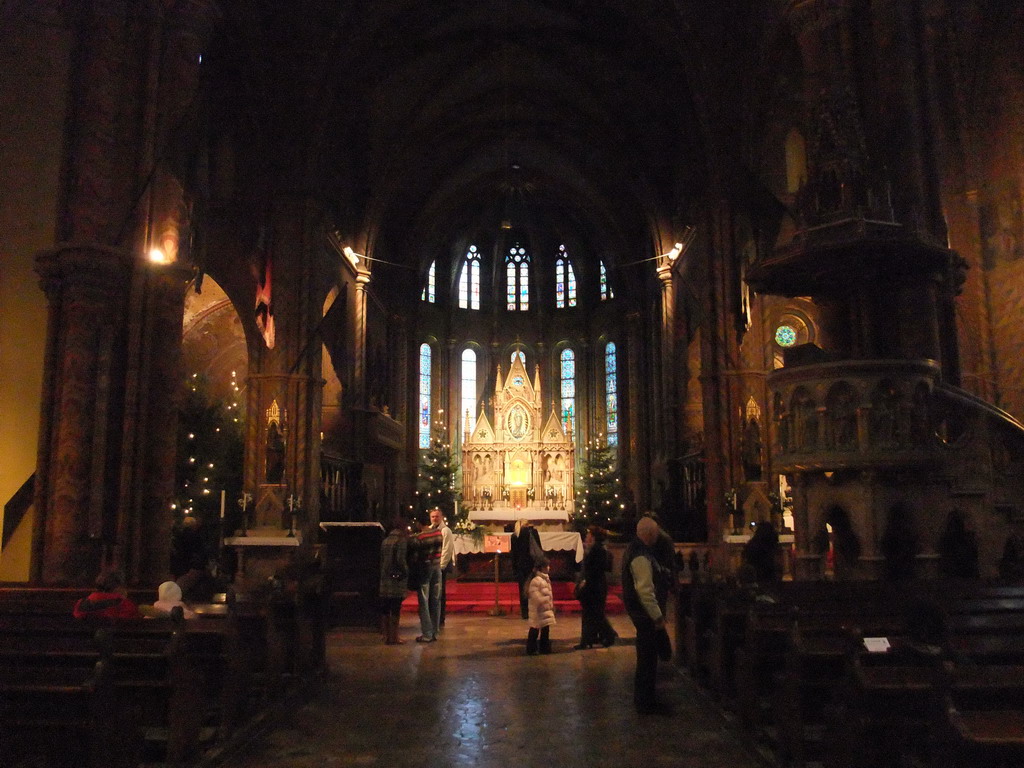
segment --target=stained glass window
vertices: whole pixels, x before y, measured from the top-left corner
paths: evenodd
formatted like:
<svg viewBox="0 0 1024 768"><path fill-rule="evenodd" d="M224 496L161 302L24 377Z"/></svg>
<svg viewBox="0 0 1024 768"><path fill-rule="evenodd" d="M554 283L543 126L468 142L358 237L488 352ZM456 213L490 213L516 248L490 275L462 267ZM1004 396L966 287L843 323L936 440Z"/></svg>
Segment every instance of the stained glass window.
<svg viewBox="0 0 1024 768"><path fill-rule="evenodd" d="M506 261L506 283L507 309L525 311L529 309L529 256L524 247L517 244L510 248Z"/></svg>
<svg viewBox="0 0 1024 768"><path fill-rule="evenodd" d="M463 426L463 430L473 431L475 424L477 401L477 391L476 387L477 377L477 358L474 350L467 348L462 353L461 388L461 400L460 417L466 420Z"/></svg>
<svg viewBox="0 0 1024 768"><path fill-rule="evenodd" d="M797 341L797 332L792 326L783 324L776 329L775 336L775 340L778 345L782 347L791 347L795 345Z"/></svg>
<svg viewBox="0 0 1024 768"><path fill-rule="evenodd" d="M423 449L430 449L431 399L431 367L432 353L430 345L424 342L420 347L419 382L419 447Z"/></svg>
<svg viewBox="0 0 1024 768"><path fill-rule="evenodd" d="M600 296L601 300L606 300L615 297L608 281L606 266L602 260L600 263Z"/></svg>
<svg viewBox="0 0 1024 768"><path fill-rule="evenodd" d="M524 354L521 349L516 349L511 355L510 362L513 362L518 358L525 368L526 362L526 358Z"/></svg>
<svg viewBox="0 0 1024 768"><path fill-rule="evenodd" d="M562 423L575 435L575 356L571 349L564 349L560 356L560 388Z"/></svg>
<svg viewBox="0 0 1024 768"><path fill-rule="evenodd" d="M471 244L464 259L459 281L459 308L480 310L480 255L476 246Z"/></svg>
<svg viewBox="0 0 1024 768"><path fill-rule="evenodd" d="M559 245L559 255L556 261L556 308L575 307L577 302L576 289L576 277L564 245Z"/></svg>
<svg viewBox="0 0 1024 768"><path fill-rule="evenodd" d="M612 341L606 345L605 354L605 378L607 445L612 446L618 445L617 371L616 346Z"/></svg>
<svg viewBox="0 0 1024 768"><path fill-rule="evenodd" d="M435 272L436 262L432 261L427 274L427 280L420 299L429 303L435 303Z"/></svg>

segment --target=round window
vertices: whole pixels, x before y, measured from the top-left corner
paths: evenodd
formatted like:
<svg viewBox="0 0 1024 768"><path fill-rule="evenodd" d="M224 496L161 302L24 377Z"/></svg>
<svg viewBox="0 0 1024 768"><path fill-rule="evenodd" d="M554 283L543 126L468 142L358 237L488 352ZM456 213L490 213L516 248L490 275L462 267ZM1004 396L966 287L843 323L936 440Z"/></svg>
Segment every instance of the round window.
<svg viewBox="0 0 1024 768"><path fill-rule="evenodd" d="M776 329L775 336L775 340L778 345L782 347L791 347L795 345L797 340L797 331L792 326L783 324Z"/></svg>

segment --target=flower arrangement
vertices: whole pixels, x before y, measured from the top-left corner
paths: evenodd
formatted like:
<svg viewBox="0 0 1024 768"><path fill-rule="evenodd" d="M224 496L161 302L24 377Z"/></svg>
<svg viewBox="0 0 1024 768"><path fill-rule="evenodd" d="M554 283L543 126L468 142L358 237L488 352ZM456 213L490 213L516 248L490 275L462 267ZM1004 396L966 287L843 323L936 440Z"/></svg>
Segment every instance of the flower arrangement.
<svg viewBox="0 0 1024 768"><path fill-rule="evenodd" d="M456 522L452 529L454 534L458 536L469 536L474 542L478 544L482 542L485 533L483 527L467 519L461 519Z"/></svg>

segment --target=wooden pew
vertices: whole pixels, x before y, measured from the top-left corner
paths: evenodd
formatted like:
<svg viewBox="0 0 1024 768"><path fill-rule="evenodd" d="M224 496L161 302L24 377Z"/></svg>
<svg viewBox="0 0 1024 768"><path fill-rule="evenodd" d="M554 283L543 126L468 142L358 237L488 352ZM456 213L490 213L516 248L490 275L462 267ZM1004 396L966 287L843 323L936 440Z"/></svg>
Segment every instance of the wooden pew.
<svg viewBox="0 0 1024 768"><path fill-rule="evenodd" d="M825 764L831 768L880 768L891 765L914 764L932 765L956 746L937 746L926 737L942 727L947 739L953 738L951 712L986 710L1000 704L1006 712L1024 707L1024 613L987 612L993 608L986 597L979 598L974 608L981 612L974 616L964 596L953 597L960 614L949 617L947 647L927 646L902 636L889 636L890 650L884 653L867 653L859 637L851 643L845 675L834 700L830 740L837 748L830 750ZM942 660L957 659L946 676L945 701L936 701ZM992 720L989 715L959 719L976 725Z"/></svg>
<svg viewBox="0 0 1024 768"><path fill-rule="evenodd" d="M799 614L790 634L783 662L783 667L773 694L771 708L779 751L788 764L803 766L809 760L821 761L826 750L825 737L829 711L839 682L844 675L850 632L857 628L867 635L893 635L903 631L903 615L891 604L883 601L879 603L867 603L854 614L847 609L837 613Z"/></svg>
<svg viewBox="0 0 1024 768"><path fill-rule="evenodd" d="M235 623L226 617L218 619L199 618L185 622L181 617L131 620L80 620L31 607L23 613L9 603L0 607L0 669L66 670L94 663L101 651L94 639L98 629L109 647L108 672L118 705L141 735L145 748L142 758L151 762L183 762L194 757L217 736L227 736L242 716L245 659L237 649Z"/></svg>
<svg viewBox="0 0 1024 768"><path fill-rule="evenodd" d="M55 768L104 768L136 768L141 754L141 735L119 711L111 666L109 643L100 640L94 646L96 653L63 656L53 652L30 655L4 645L4 655L0 661L0 765L36 764L40 760Z"/></svg>

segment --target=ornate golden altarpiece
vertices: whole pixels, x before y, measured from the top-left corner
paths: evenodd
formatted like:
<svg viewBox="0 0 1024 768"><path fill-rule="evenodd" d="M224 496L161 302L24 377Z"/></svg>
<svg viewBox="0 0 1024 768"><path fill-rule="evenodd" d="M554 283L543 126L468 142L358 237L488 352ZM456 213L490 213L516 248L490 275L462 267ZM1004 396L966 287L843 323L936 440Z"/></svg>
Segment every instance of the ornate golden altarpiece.
<svg viewBox="0 0 1024 768"><path fill-rule="evenodd" d="M470 519L479 523L502 523L523 518L540 522L565 523L573 508L574 490L574 445L570 427L562 424L554 409L545 417L542 404L539 366L531 383L521 359L516 355L504 380L498 365L493 405L493 425L482 407L473 432L464 432L462 454L463 504L468 508Z"/></svg>

